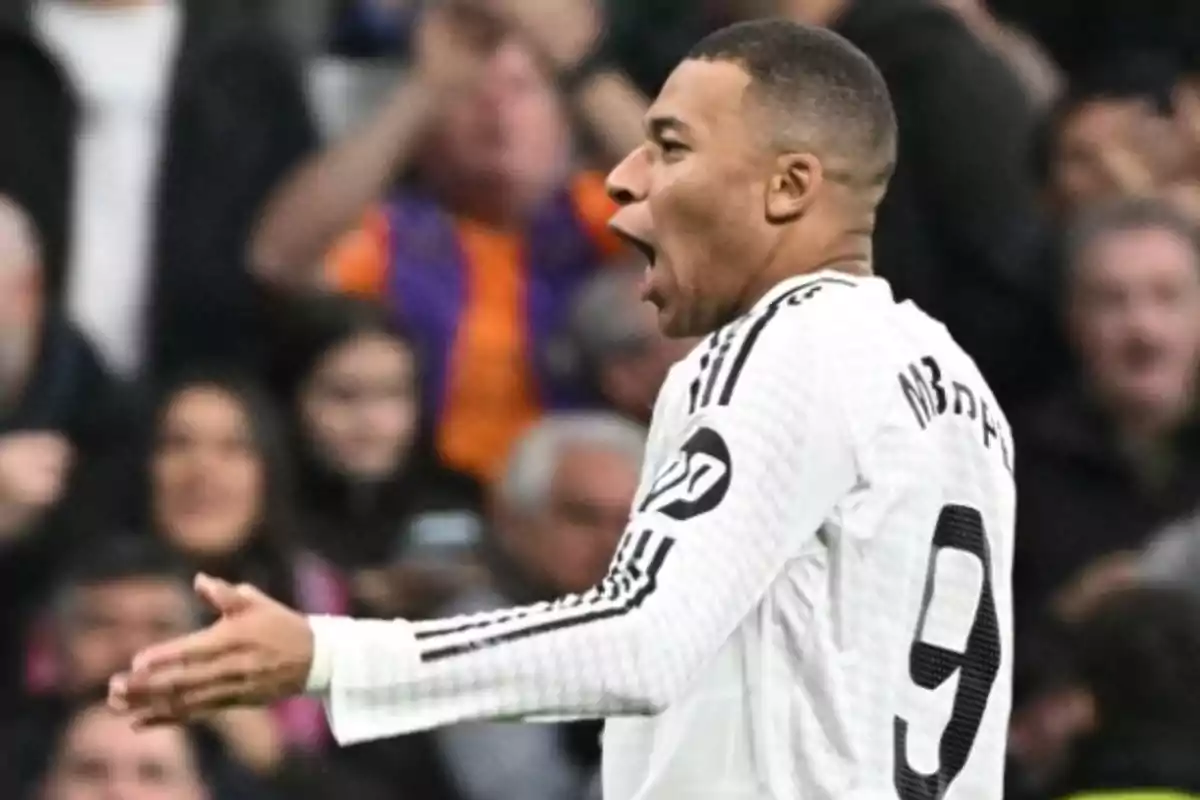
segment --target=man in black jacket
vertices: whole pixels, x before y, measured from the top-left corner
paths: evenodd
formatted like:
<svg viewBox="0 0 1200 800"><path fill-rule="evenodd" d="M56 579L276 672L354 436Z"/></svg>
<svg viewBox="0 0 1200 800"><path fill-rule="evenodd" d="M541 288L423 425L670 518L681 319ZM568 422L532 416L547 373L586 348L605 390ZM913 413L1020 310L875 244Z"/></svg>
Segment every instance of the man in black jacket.
<svg viewBox="0 0 1200 800"><path fill-rule="evenodd" d="M5 612L0 628L0 649L18 638L23 616L55 573L65 541L50 522L52 512L62 508L73 481L84 472L102 468L130 438L134 415L129 393L104 370L89 342L43 300L38 238L27 217L17 205L0 196L0 584ZM0 686L15 687L17 660L1 659Z"/></svg>
<svg viewBox="0 0 1200 800"><path fill-rule="evenodd" d="M179 20L166 60L158 154L150 168L143 264L118 266L140 271L141 286L134 357L124 373L160 384L181 368L204 363L254 363L261 340L260 290L245 267L245 241L264 197L280 177L316 143L299 72L268 35L228 25L204 3L179 0L126 0L122 3L95 4L34 0L26 17L0 26L0 116L18 122L0 129L0 189L24 204L44 236L47 285L53 303L66 307L80 261L76 239L81 236L79 193L88 187L83 133L93 137L96 109L81 102L91 88L71 37L105 14L135 13L141 6L166 5ZM100 310L119 324L129 309L109 307Z"/></svg>
<svg viewBox="0 0 1200 800"><path fill-rule="evenodd" d="M89 342L44 300L41 289L42 275L37 234L20 207L0 195L0 542L11 542L61 498L73 463L106 458L129 439L133 418L131 394L104 369Z"/></svg>

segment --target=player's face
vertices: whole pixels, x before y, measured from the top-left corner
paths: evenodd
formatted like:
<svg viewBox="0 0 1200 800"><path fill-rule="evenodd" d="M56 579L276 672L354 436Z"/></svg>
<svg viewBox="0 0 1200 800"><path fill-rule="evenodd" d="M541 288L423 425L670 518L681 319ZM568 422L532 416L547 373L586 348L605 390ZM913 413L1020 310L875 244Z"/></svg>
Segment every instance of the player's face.
<svg viewBox="0 0 1200 800"><path fill-rule="evenodd" d="M678 337L704 335L737 316L755 265L763 262L772 239L763 215L770 172L759 138L752 135L743 99L750 77L733 62L684 61L670 76L646 117L646 141L613 170L608 179L610 193L621 206L610 223L613 229L645 253L649 260L643 290L644 298L657 307L660 327L668 336Z"/></svg>

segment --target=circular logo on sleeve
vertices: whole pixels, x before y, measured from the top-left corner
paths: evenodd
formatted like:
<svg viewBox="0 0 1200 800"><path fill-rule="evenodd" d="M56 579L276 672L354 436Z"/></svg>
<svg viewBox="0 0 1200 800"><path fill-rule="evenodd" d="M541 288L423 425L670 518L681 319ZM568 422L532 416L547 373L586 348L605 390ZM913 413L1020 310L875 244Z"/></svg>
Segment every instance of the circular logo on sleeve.
<svg viewBox="0 0 1200 800"><path fill-rule="evenodd" d="M726 495L732 476L732 462L729 450L722 436L711 428L701 427L690 436L681 449L656 475L649 492L639 507L639 512L658 513L679 521L695 518L716 508Z"/></svg>

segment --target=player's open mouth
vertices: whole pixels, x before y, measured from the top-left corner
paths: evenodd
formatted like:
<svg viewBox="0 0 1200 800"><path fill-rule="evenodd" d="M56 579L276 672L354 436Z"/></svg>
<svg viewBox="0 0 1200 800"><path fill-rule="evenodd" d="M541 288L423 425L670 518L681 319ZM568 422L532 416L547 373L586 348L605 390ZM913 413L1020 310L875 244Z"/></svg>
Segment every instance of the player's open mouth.
<svg viewBox="0 0 1200 800"><path fill-rule="evenodd" d="M649 267L653 267L656 259L656 250L652 245L645 241L616 227L610 229L620 238L646 257L647 261Z"/></svg>

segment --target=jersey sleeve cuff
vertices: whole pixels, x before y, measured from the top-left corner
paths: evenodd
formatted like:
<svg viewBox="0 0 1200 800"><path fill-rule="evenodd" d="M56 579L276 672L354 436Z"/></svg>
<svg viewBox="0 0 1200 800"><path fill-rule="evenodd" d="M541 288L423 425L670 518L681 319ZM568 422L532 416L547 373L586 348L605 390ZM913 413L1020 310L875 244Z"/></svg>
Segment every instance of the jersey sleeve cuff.
<svg viewBox="0 0 1200 800"><path fill-rule="evenodd" d="M324 696L328 695L332 682L334 654L337 648L337 640L339 632L339 623L347 620L329 616L309 616L308 620L313 639L313 648L312 661L306 683L305 692L311 695Z"/></svg>
<svg viewBox="0 0 1200 800"><path fill-rule="evenodd" d="M418 712L420 655L410 622L403 620L369 620L332 616L310 616L308 620L313 634L313 659L305 690L322 700L331 732L338 744L347 745L427 728Z"/></svg>

